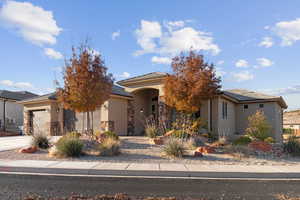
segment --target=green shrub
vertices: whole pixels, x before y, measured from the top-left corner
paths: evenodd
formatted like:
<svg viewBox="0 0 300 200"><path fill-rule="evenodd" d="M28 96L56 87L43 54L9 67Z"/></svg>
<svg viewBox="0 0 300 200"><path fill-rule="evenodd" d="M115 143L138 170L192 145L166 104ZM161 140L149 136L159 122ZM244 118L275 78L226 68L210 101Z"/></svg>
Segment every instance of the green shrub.
<svg viewBox="0 0 300 200"><path fill-rule="evenodd" d="M153 127L149 126L151 127L147 127L145 128L145 132L147 136L147 137L152 138L154 138L158 136L158 134L159 136L158 131L156 127Z"/></svg>
<svg viewBox="0 0 300 200"><path fill-rule="evenodd" d="M181 130L175 130L172 134L173 137L181 139L187 139L191 136L189 134Z"/></svg>
<svg viewBox="0 0 300 200"><path fill-rule="evenodd" d="M249 136L242 136L240 137L233 142L233 145L249 145L247 144L251 143L252 140L251 139Z"/></svg>
<svg viewBox="0 0 300 200"><path fill-rule="evenodd" d="M291 136L285 144L284 142L283 150L284 148L284 152L288 153L294 156L300 156L300 144L296 137L295 136Z"/></svg>
<svg viewBox="0 0 300 200"><path fill-rule="evenodd" d="M34 135L32 139L32 143L31 141L32 146L33 146L43 149L48 149L50 146L50 142L47 136L42 134L36 134L38 135Z"/></svg>
<svg viewBox="0 0 300 200"><path fill-rule="evenodd" d="M112 138L116 140L119 140L119 136L114 132L113 131L109 131L101 132L99 131L94 134L99 138L103 138L101 137L106 138Z"/></svg>
<svg viewBox="0 0 300 200"><path fill-rule="evenodd" d="M181 157L183 156L185 152L185 148L182 140L177 138L170 138L165 144L163 148L163 152L168 156L175 157Z"/></svg>
<svg viewBox="0 0 300 200"><path fill-rule="evenodd" d="M109 137L105 139L104 140L99 146L100 154L100 155L105 156L114 156L120 154L120 143L119 141L112 138L113 137Z"/></svg>
<svg viewBox="0 0 300 200"><path fill-rule="evenodd" d="M68 132L66 135L67 137L80 138L81 134L80 133L76 131L71 131L73 132Z"/></svg>
<svg viewBox="0 0 300 200"><path fill-rule="evenodd" d="M256 113L248 117L248 127L246 130L246 134L250 136L251 138L263 141L270 136L271 127L266 118L263 112L264 111L257 111Z"/></svg>
<svg viewBox="0 0 300 200"><path fill-rule="evenodd" d="M69 137L63 136L65 137L61 137L56 144L57 151L59 155L67 157L77 157L81 155L82 154L82 150L84 145L83 144L78 138L73 137Z"/></svg>
<svg viewBox="0 0 300 200"><path fill-rule="evenodd" d="M265 139L264 142L271 143L275 143L275 141L273 137L269 137Z"/></svg>
<svg viewBox="0 0 300 200"><path fill-rule="evenodd" d="M283 134L293 134L294 133L294 129L290 128L283 128Z"/></svg>

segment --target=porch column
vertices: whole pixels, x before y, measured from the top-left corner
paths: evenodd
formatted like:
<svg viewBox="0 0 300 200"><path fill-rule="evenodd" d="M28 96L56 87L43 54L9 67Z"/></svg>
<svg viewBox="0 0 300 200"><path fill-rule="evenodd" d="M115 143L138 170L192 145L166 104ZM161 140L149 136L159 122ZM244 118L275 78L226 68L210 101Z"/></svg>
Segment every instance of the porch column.
<svg viewBox="0 0 300 200"><path fill-rule="evenodd" d="M208 111L207 109L208 115L208 121L207 119L208 125L208 131L211 131L211 127L212 129L211 124L211 100L209 100L211 99L207 100L207 104L208 106L207 107Z"/></svg>

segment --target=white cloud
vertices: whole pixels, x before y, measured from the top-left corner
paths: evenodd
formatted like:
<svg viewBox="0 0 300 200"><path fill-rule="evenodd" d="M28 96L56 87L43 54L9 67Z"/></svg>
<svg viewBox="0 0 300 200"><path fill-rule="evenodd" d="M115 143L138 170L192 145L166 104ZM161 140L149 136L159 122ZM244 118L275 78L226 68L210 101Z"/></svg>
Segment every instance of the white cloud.
<svg viewBox="0 0 300 200"><path fill-rule="evenodd" d="M274 27L272 29L282 40L281 46L288 46L292 45L299 40L300 40L300 18L299 18L291 21L283 21L276 23Z"/></svg>
<svg viewBox="0 0 300 200"><path fill-rule="evenodd" d="M14 82L10 80L2 80L1 82L0 80L0 85L13 88L18 89L32 89L34 88L32 84L28 82Z"/></svg>
<svg viewBox="0 0 300 200"><path fill-rule="evenodd" d="M296 94L300 94L300 85L293 85L295 86L291 86L284 88L272 89L268 89L262 91L273 95L285 95Z"/></svg>
<svg viewBox="0 0 300 200"><path fill-rule="evenodd" d="M1 24L7 27L15 30L26 40L38 45L48 44L52 45L56 43L56 38L60 33L62 29L58 27L51 11L47 11L40 7L34 5L28 2L17 2L12 0L10 1L6 1L3 6L0 10L0 20Z"/></svg>
<svg viewBox="0 0 300 200"><path fill-rule="evenodd" d="M154 40L156 38L160 38L162 34L161 27L160 23L154 21L150 21L142 20L141 23L141 28L136 30L135 32L137 36L137 41L140 46L141 46L142 50L136 52L136 55L140 55L146 53L150 53L154 52L156 48L156 44Z"/></svg>
<svg viewBox="0 0 300 200"><path fill-rule="evenodd" d="M151 60L153 62L151 63L164 64L171 64L172 60L168 57L163 57L153 56Z"/></svg>
<svg viewBox="0 0 300 200"><path fill-rule="evenodd" d="M241 68L247 68L248 66L248 61L244 60L245 59L242 59L238 60L235 64L236 67Z"/></svg>
<svg viewBox="0 0 300 200"><path fill-rule="evenodd" d="M223 60L221 60L217 62L217 65L222 65L226 62Z"/></svg>
<svg viewBox="0 0 300 200"><path fill-rule="evenodd" d="M62 59L63 57L63 56L60 52L53 50L55 49L49 48L45 48L44 51L45 55L46 55L50 58L58 60L58 59Z"/></svg>
<svg viewBox="0 0 300 200"><path fill-rule="evenodd" d="M213 41L213 37L208 33L201 31L195 29L191 27L181 27L175 30L171 29L163 30L159 22L154 22L142 20L141 23L141 28L136 30L137 40L138 44L141 46L142 50L135 52L135 55L139 55L147 53L154 53L166 56L173 56L179 53L188 51L192 49L196 51L201 51L199 50L208 51L215 55L221 51L219 47ZM185 25L178 22L172 22L178 26L181 25Z"/></svg>
<svg viewBox="0 0 300 200"><path fill-rule="evenodd" d="M258 58L257 60L256 58L258 65L259 66L254 66L254 68L263 68L272 66L272 65L275 63L270 60L266 58Z"/></svg>
<svg viewBox="0 0 300 200"><path fill-rule="evenodd" d="M218 77L222 77L226 75L228 73L224 71L223 68L217 67L215 68L215 72Z"/></svg>
<svg viewBox="0 0 300 200"><path fill-rule="evenodd" d="M233 78L238 82L246 81L254 79L254 75L248 71L243 71L241 72L236 72L232 73Z"/></svg>
<svg viewBox="0 0 300 200"><path fill-rule="evenodd" d="M117 31L112 33L112 40L114 40L118 37L120 36L120 30Z"/></svg>
<svg viewBox="0 0 300 200"><path fill-rule="evenodd" d="M274 43L272 38L270 37L264 37L260 43L259 42L259 46L266 47L264 48L269 48L273 46Z"/></svg>
<svg viewBox="0 0 300 200"><path fill-rule="evenodd" d="M129 78L131 76L130 73L126 72L124 72L120 75L118 76L121 78Z"/></svg>
<svg viewBox="0 0 300 200"><path fill-rule="evenodd" d="M169 26L174 27L184 27L185 26L185 22L181 20L177 21L170 21L166 24Z"/></svg>

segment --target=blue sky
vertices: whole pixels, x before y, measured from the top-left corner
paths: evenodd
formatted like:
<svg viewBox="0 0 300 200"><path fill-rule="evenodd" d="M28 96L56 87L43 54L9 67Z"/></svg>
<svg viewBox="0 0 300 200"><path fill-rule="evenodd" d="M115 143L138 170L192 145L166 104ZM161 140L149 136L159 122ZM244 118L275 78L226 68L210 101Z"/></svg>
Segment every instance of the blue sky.
<svg viewBox="0 0 300 200"><path fill-rule="evenodd" d="M97 51L101 53L110 71L117 80L155 71L170 72L170 59L180 52L192 48L202 52L207 60L216 64L217 73L222 76L223 89L242 88L283 96L291 109L300 108L299 54L300 50L300 1L296 0L279 1L275 0L254 0L250 1L228 0L191 0L187 1L175 0L142 0L121 1L113 0L108 1L90 0L46 0L6 1L0 0L0 89L19 90L28 90L39 93L47 93L54 88L53 79L61 77L60 69L64 64L64 58L70 56L71 46L80 44L85 38L89 37L91 46Z"/></svg>

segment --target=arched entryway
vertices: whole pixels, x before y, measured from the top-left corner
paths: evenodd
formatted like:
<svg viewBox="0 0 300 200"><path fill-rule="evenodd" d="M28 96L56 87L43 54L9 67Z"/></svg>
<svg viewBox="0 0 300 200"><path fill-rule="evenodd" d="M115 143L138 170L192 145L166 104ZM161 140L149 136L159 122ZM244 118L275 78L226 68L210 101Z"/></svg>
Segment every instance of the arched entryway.
<svg viewBox="0 0 300 200"><path fill-rule="evenodd" d="M158 102L159 98L159 89L145 88L144 89L140 89L133 92L132 91L133 96L134 114L134 135L144 135L145 133L144 129L145 119L146 118L152 115L155 119L158 119L159 111L159 106Z"/></svg>

